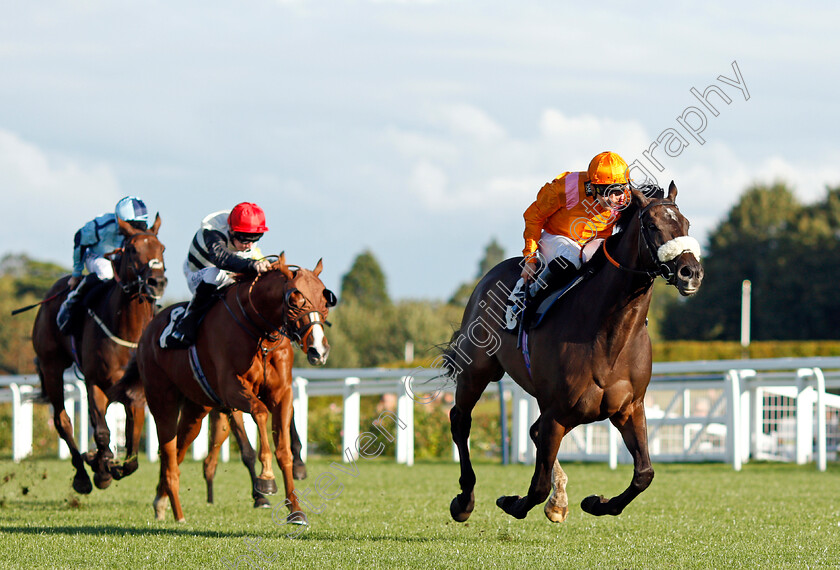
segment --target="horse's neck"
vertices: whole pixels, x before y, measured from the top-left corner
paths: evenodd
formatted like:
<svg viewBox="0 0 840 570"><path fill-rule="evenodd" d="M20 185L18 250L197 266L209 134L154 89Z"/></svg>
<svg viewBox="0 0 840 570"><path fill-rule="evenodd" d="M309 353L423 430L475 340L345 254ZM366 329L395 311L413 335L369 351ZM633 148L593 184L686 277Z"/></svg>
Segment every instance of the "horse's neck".
<svg viewBox="0 0 840 570"><path fill-rule="evenodd" d="M109 291L105 292L102 304L106 310L100 317L111 326L114 333L122 338L138 337L147 324L154 315L154 304L139 295L129 295L122 288L118 282L114 281Z"/></svg>
<svg viewBox="0 0 840 570"><path fill-rule="evenodd" d="M645 275L615 268L606 260L606 265L595 277L590 285L605 302L596 305L600 306L599 314L593 316L600 328L599 335L604 335L609 347L622 346L632 334L644 325L652 296L653 279ZM636 270L642 270L641 249L639 245L639 226L637 221L633 219L618 240L611 240L609 254L624 267Z"/></svg>

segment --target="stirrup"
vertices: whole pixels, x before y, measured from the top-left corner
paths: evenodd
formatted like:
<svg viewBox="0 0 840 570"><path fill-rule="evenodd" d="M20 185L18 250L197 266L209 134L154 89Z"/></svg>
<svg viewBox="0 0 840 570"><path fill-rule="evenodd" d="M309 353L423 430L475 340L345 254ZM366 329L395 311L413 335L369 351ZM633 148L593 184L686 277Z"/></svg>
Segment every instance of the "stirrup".
<svg viewBox="0 0 840 570"><path fill-rule="evenodd" d="M170 349L187 349L195 343L189 339L179 331L173 330L168 335L165 340L165 348Z"/></svg>

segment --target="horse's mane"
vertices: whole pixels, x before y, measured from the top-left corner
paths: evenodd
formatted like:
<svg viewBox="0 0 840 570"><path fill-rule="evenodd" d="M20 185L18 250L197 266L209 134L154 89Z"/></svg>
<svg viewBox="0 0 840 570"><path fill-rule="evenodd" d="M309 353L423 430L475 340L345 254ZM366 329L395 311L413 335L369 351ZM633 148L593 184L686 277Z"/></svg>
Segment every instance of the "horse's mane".
<svg viewBox="0 0 840 570"><path fill-rule="evenodd" d="M639 209L635 200L631 200L630 204L623 210L619 219L615 224L613 234L604 240L604 245L599 249L587 265L591 266L594 269L600 269L607 261L604 252L604 247L608 247L613 252L616 244L625 236L630 225L636 218ZM664 199L665 195L664 191L661 187L654 185L644 185L637 188L635 188L644 193L648 198L655 199Z"/></svg>

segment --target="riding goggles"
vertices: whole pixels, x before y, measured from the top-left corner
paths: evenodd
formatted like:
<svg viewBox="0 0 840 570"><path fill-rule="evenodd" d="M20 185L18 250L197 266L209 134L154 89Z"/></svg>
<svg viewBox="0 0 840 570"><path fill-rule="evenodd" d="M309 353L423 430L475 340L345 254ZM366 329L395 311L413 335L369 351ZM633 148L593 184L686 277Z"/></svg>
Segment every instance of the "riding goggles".
<svg viewBox="0 0 840 570"><path fill-rule="evenodd" d="M603 185L594 185L596 191L598 195L605 197L611 196L615 194L622 194L628 191L630 187L629 184L617 184Z"/></svg>
<svg viewBox="0 0 840 570"><path fill-rule="evenodd" d="M232 234L232 238L244 244L248 244L255 243L261 239L262 235L261 233L240 233L236 232Z"/></svg>

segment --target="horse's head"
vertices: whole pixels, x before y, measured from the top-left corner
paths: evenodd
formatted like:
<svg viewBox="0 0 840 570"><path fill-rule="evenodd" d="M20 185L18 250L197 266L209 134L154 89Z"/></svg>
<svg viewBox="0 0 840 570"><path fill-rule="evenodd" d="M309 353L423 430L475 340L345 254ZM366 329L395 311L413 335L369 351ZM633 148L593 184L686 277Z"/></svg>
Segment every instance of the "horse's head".
<svg viewBox="0 0 840 570"><path fill-rule="evenodd" d="M163 258L164 246L158 239L157 234L162 221L158 213L152 226L148 231L136 229L127 222L117 218L120 230L125 237L120 260L116 274L123 290L130 294L138 294L156 300L161 298L167 282Z"/></svg>
<svg viewBox="0 0 840 570"><path fill-rule="evenodd" d="M330 349L325 332L325 325L329 325L327 318L330 307L335 306L337 300L335 294L324 286L318 276L322 270L322 259L318 262L313 270L298 268L293 271L285 262L285 255L281 254L278 260L271 267L286 277L286 282L283 300L284 320L288 332L306 354L310 365L322 365L326 363Z"/></svg>
<svg viewBox="0 0 840 570"><path fill-rule="evenodd" d="M657 272L678 289L682 295L687 296L696 293L703 279L704 271L700 261L700 246L696 239L688 236L689 222L682 214L676 204L677 186L671 181L667 198L650 198L638 190L632 190L633 202L637 205L641 237L647 248L653 263L658 267Z"/></svg>

